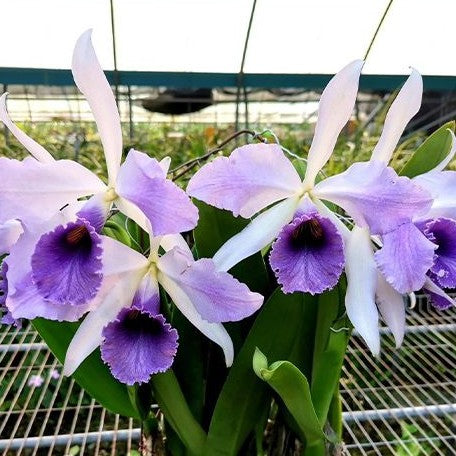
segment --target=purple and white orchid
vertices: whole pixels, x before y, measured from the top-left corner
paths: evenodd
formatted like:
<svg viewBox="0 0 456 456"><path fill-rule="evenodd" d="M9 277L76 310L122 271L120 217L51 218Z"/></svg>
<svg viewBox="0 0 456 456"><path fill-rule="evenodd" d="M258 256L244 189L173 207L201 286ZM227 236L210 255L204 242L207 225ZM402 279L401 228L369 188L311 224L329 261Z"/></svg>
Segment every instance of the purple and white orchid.
<svg viewBox="0 0 456 456"><path fill-rule="evenodd" d="M234 354L232 341L221 323L240 320L249 316L259 309L263 301L262 296L249 290L247 286L239 282L228 273L217 271L211 259L194 260L191 252L181 237L173 235L153 237L149 230L151 250L148 258L128 247L110 238L102 236L103 242L104 261L106 270L101 288L91 304L92 309L85 318L68 347L63 373L70 375L93 350L100 346L103 360L109 365L114 376L121 381L129 384L148 380L151 374L165 370L170 366L176 351L177 334L165 321L160 312L159 283L182 313L199 330L223 349L227 366L232 364ZM162 255L158 254L160 247L167 252Z"/></svg>
<svg viewBox="0 0 456 456"><path fill-rule="evenodd" d="M228 157L219 157L196 173L188 185L189 194L210 204L248 218L271 206L255 217L245 229L225 243L215 255L214 260L220 270L228 270L234 265L273 242L270 263L284 292L302 291L314 294L333 287L337 283L345 265L348 281L346 304L348 315L375 354L379 352L378 315L375 299L376 291L380 302L397 290L402 293L419 289L426 280L426 272L432 264L435 246L412 224L412 218L428 212L433 200L429 193L406 177L399 177L395 171L387 165L386 157L392 152L410 118L418 111L420 101L408 101L408 92L419 90L421 77L414 71L388 113L382 135L370 161L354 164L344 172L315 183L317 175L332 153L339 133L350 117L355 102L362 61L355 61L336 74L325 89L321 97L317 125L308 157L306 173L303 181L277 144L250 145L238 148ZM334 203L346 211L356 224L351 232L323 201ZM381 237L382 246L374 255L371 236ZM419 267L414 263L419 255ZM382 271L384 278L377 271Z"/></svg>

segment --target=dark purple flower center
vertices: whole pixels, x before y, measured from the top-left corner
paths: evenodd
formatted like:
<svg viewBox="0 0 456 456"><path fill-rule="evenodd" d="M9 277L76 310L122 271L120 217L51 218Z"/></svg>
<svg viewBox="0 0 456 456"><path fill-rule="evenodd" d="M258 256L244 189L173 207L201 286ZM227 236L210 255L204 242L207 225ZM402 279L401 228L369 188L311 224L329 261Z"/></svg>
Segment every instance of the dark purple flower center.
<svg viewBox="0 0 456 456"><path fill-rule="evenodd" d="M318 247L324 244L325 238L323 228L318 219L311 219L302 222L294 229L289 240L294 248L301 249L314 247Z"/></svg>
<svg viewBox="0 0 456 456"><path fill-rule="evenodd" d="M36 285L41 296L50 301L57 303L73 305L84 304L94 298L101 284L102 278L102 255L101 238L87 220L79 219L66 225L59 225L53 231L43 234L37 243L31 261L33 281Z"/></svg>
<svg viewBox="0 0 456 456"><path fill-rule="evenodd" d="M147 313L145 313L138 309L130 309L122 321L122 324L125 330L133 332L137 334L139 332L146 333L150 335L158 336L163 333L163 324L159 321L150 317Z"/></svg>
<svg viewBox="0 0 456 456"><path fill-rule="evenodd" d="M62 240L63 244L70 250L74 251L76 250L82 253L89 253L92 248L92 239L88 230L85 224L81 224L64 233Z"/></svg>

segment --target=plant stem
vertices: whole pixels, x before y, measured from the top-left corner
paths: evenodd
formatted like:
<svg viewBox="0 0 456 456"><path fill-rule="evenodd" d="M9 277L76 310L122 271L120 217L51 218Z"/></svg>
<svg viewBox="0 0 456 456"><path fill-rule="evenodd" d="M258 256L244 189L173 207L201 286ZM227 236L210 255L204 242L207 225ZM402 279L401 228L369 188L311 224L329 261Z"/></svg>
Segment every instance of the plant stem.
<svg viewBox="0 0 456 456"><path fill-rule="evenodd" d="M306 445L306 446L303 452L303 456L326 456L327 454L326 440L322 439L314 442L309 445Z"/></svg>
<svg viewBox="0 0 456 456"><path fill-rule="evenodd" d="M167 421L172 427L190 454L197 456L202 455L206 438L206 434L193 416L190 410L176 378L171 369L163 373L154 375L151 380L151 384L154 392L154 396Z"/></svg>
<svg viewBox="0 0 456 456"><path fill-rule="evenodd" d="M332 430L337 437L339 441L342 439L343 422L342 419L342 404L340 394L338 386L335 391L331 402L330 407L328 414L328 422Z"/></svg>

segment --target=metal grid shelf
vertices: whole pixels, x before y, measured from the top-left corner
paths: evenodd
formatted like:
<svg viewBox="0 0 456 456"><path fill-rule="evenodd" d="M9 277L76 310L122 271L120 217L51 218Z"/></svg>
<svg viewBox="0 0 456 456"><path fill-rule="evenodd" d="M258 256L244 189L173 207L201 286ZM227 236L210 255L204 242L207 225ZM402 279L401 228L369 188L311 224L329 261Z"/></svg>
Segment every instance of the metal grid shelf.
<svg viewBox="0 0 456 456"><path fill-rule="evenodd" d="M0 449L2 455L69 455L96 454L100 455L135 454L132 450L137 448L140 434L139 423L109 412L95 402L74 380L62 377L58 372L62 368L30 325L21 330L7 328L0 336ZM42 379L42 385L32 384L35 375Z"/></svg>
<svg viewBox="0 0 456 456"><path fill-rule="evenodd" d="M341 394L344 412L344 453L351 456L366 455L396 455L403 456L432 455L456 456L456 332L456 311L452 309L441 314L429 308L423 300L409 314L407 332L402 349L396 352L391 335L384 334L382 356L374 360L359 337L352 337L341 379ZM139 422L108 412L94 401L71 379L64 378L57 374L61 367L34 330L29 325L21 330L3 327L0 336L0 451L3 456L16 455L138 455ZM35 375L43 379L40 386L32 384Z"/></svg>
<svg viewBox="0 0 456 456"><path fill-rule="evenodd" d="M392 335L383 336L382 356L378 359L371 357L359 337L352 337L344 366L341 384L341 392L344 414L344 439L346 453L352 455L405 455L409 456L426 455L456 456L456 311L452 309L445 312L437 312L421 297L416 308L408 314L406 335L401 350L395 350Z"/></svg>

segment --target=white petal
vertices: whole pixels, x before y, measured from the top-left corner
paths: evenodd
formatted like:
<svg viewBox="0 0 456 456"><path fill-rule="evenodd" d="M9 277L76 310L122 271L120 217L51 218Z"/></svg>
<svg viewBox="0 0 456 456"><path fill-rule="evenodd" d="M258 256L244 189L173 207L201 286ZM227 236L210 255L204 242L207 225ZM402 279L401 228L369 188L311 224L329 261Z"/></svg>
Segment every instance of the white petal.
<svg viewBox="0 0 456 456"><path fill-rule="evenodd" d="M395 339L397 349L402 345L405 332L405 304L403 296L394 289L386 280L382 274L378 271L377 278L377 285L376 296L378 308L384 320L390 329Z"/></svg>
<svg viewBox="0 0 456 456"><path fill-rule="evenodd" d="M112 275L135 270L147 267L149 261L142 254L120 242L107 236L102 236L102 241L103 255L102 259L103 263L103 275Z"/></svg>
<svg viewBox="0 0 456 456"><path fill-rule="evenodd" d="M431 195L433 199L431 208L427 213L420 217L420 219L445 217L456 219L456 201L454 197L456 190L456 171L441 171L435 170L415 177L411 180L416 184L428 191Z"/></svg>
<svg viewBox="0 0 456 456"><path fill-rule="evenodd" d="M392 104L386 116L383 130L380 138L372 154L372 160L378 160L388 164L406 126L414 115L419 111L421 103L423 88L422 76L414 69L405 83Z"/></svg>
<svg viewBox="0 0 456 456"><path fill-rule="evenodd" d="M119 114L113 93L100 65L94 50L91 40L91 30L88 30L80 36L76 44L73 55L72 66L73 77L79 89L85 96L89 104L95 119L103 146L106 159L110 186L114 185L120 165L122 152L122 134Z"/></svg>
<svg viewBox="0 0 456 456"><path fill-rule="evenodd" d="M318 173L328 160L332 153L336 143L338 135L350 118L356 99L360 74L364 62L360 60L356 60L345 67L332 78L324 90L319 103L318 116L314 137L309 152L305 180L306 184L312 187Z"/></svg>
<svg viewBox="0 0 456 456"><path fill-rule="evenodd" d="M374 355L380 354L380 340L378 320L378 313L375 301L375 292L377 284L377 271L369 233L368 229L355 226L352 231L346 246L346 264L347 288L345 302L347 314L354 327L363 338Z"/></svg>
<svg viewBox="0 0 456 456"><path fill-rule="evenodd" d="M24 146L27 151L39 161L45 163L54 161L54 159L50 153L34 140L28 136L13 123L7 111L6 106L6 99L7 93L4 93L0 98L0 118L5 125L20 143Z"/></svg>
<svg viewBox="0 0 456 456"><path fill-rule="evenodd" d="M0 255L5 255L3 254L9 253L11 247L16 243L20 236L24 231L21 222L17 220L13 219L12 220L8 220L4 223L0 225Z"/></svg>
<svg viewBox="0 0 456 456"><path fill-rule="evenodd" d="M259 251L270 243L276 238L283 226L290 222L296 210L299 199L296 197L287 199L275 205L259 215L239 233L234 236L224 243L215 254L213 260L218 270L223 271L227 271L244 259Z"/></svg>
<svg viewBox="0 0 456 456"><path fill-rule="evenodd" d="M122 197L118 197L115 201L115 204L119 210L121 212L128 217L137 223L141 228L147 232L151 231L150 223L147 218L141 210L134 204Z"/></svg>
<svg viewBox="0 0 456 456"><path fill-rule="evenodd" d="M202 319L201 317L188 297L180 287L176 283L161 272L158 272L158 278L159 282L185 317L208 338L220 346L223 350L225 357L226 364L228 367L232 364L234 357L234 349L232 341L229 335L221 323L210 323Z"/></svg>
<svg viewBox="0 0 456 456"><path fill-rule="evenodd" d="M79 366L100 344L102 340L102 330L108 323L114 320L122 308L131 305L134 295L144 275L143 271L136 271L118 275L108 276L104 278L101 290L95 299L100 301L94 309L86 317L76 332L67 350L63 372L64 375L72 375Z"/></svg>
<svg viewBox="0 0 456 456"><path fill-rule="evenodd" d="M187 187L187 193L191 196L221 209L229 210L236 216L240 215L245 218L250 218L272 204L290 197L300 192L301 188L301 179L298 173L279 145L258 143L245 145L235 149L229 157L221 156L203 166L190 180Z"/></svg>
<svg viewBox="0 0 456 456"><path fill-rule="evenodd" d="M160 242L160 246L167 252L174 248L174 247L178 247L189 259L193 260L193 255L187 243L181 234L173 234L171 235L165 235L161 237Z"/></svg>
<svg viewBox="0 0 456 456"><path fill-rule="evenodd" d="M62 207L84 196L88 196L105 190L105 184L93 173L76 162L69 160L60 160L42 163L31 157L21 161L0 157L0 192L2 196L0 200L0 220L3 222L9 219L17 218L23 221L32 219L43 220L52 216Z"/></svg>
<svg viewBox="0 0 456 456"><path fill-rule="evenodd" d="M167 156L160 160L160 162L159 163L164 173L166 174L168 173L171 161L171 157Z"/></svg>

